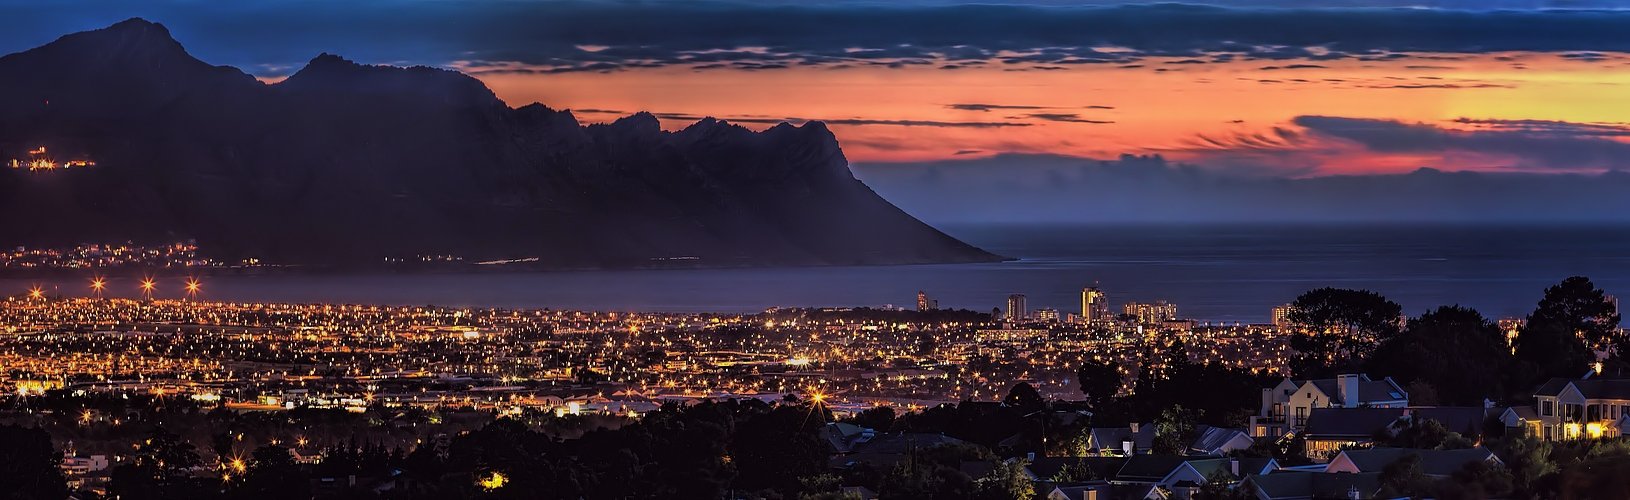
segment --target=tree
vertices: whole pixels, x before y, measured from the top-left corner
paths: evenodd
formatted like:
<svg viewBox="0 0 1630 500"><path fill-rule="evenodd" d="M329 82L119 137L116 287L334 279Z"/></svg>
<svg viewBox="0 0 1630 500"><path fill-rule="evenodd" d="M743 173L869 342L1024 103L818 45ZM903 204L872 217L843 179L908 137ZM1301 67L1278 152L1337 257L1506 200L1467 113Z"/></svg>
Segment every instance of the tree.
<svg viewBox="0 0 1630 500"><path fill-rule="evenodd" d="M236 497L250 499L264 499L309 498L311 495L309 479L306 474L294 460L288 449L278 446L263 446L254 450L248 469L243 480L234 491Z"/></svg>
<svg viewBox="0 0 1630 500"><path fill-rule="evenodd" d="M1435 404L1414 389L1422 386L1430 388L1439 405L1481 406L1485 399L1499 400L1506 395L1501 380L1507 375L1514 360L1498 327L1475 310L1457 306L1444 306L1413 319L1402 333L1382 343L1367 362L1368 372L1387 375L1410 387L1411 401L1420 404Z"/></svg>
<svg viewBox="0 0 1630 500"><path fill-rule="evenodd" d="M1622 353L1630 353L1630 346L1625 346L1625 339L1616 331L1620 318L1602 290L1596 288L1588 278L1576 276L1568 278L1546 290L1544 296L1519 332L1516 342L1516 358L1523 363L1527 373L1522 386L1529 386L1550 377L1576 377L1583 373L1594 359L1592 351L1613 348Z"/></svg>
<svg viewBox="0 0 1630 500"><path fill-rule="evenodd" d="M1453 473L1449 479L1437 488L1437 497L1448 500L1466 499L1505 498L1513 492L1513 476L1505 466L1487 461L1473 461Z"/></svg>
<svg viewBox="0 0 1630 500"><path fill-rule="evenodd" d="M1046 479L1054 483L1069 483L1090 481L1101 479L1096 471L1084 460L1077 459L1076 461L1066 463L1051 477Z"/></svg>
<svg viewBox="0 0 1630 500"><path fill-rule="evenodd" d="M1087 397L1095 409L1102 407L1119 392L1123 382L1123 378L1119 364L1113 361L1102 361L1086 360L1078 369L1078 379L1082 391Z"/></svg>
<svg viewBox="0 0 1630 500"><path fill-rule="evenodd" d="M1291 346L1296 352L1291 361L1291 370L1300 378L1318 378L1358 367L1380 343L1390 338L1398 332L1402 307L1376 293L1364 290L1321 288L1304 293L1292 302L1287 319L1302 329L1291 338Z"/></svg>
<svg viewBox="0 0 1630 500"><path fill-rule="evenodd" d="M1235 487L1236 479L1230 472L1224 469L1219 469L1212 472L1194 497L1197 500L1238 500L1255 499L1254 495Z"/></svg>
<svg viewBox="0 0 1630 500"><path fill-rule="evenodd" d="M0 424L0 490L5 498L24 500L53 500L66 498L69 493L66 482L59 467L60 455L53 446L48 433L40 429Z"/></svg>
<svg viewBox="0 0 1630 500"><path fill-rule="evenodd" d="M998 461L994 468L986 475L977 480L977 497L986 500L1031 500L1035 495L1035 487L1026 470L1028 460L1018 459Z"/></svg>
<svg viewBox="0 0 1630 500"><path fill-rule="evenodd" d="M1179 404L1166 409L1155 422L1155 436L1151 451L1156 454L1169 455L1184 455L1196 436L1195 426L1199 418L1195 411L1186 409Z"/></svg>
<svg viewBox="0 0 1630 500"><path fill-rule="evenodd" d="M1553 444L1530 437L1523 436L1510 438L1490 444L1496 450L1511 472L1514 492L1512 498L1524 498L1537 497L1543 483L1560 470L1552 458Z"/></svg>
<svg viewBox="0 0 1630 500"><path fill-rule="evenodd" d="M887 432L892 428L897 415L894 409L888 406L879 406L862 411L851 419L851 423L863 427L873 429L879 432Z"/></svg>
<svg viewBox="0 0 1630 500"><path fill-rule="evenodd" d="M1043 410L1046 406L1046 402L1035 388L1027 383L1022 382L1012 387L1002 403L1025 414Z"/></svg>
<svg viewBox="0 0 1630 500"><path fill-rule="evenodd" d="M801 477L817 475L826 470L829 453L828 445L817 434L822 426L820 419L810 418L811 412L824 411L813 406L799 406L781 405L762 413L748 416L738 424L729 446L729 450L739 471L738 483L745 488L771 488L783 491L793 491L799 486L796 481Z"/></svg>
<svg viewBox="0 0 1630 500"><path fill-rule="evenodd" d="M200 464L201 460L192 444L161 427L154 427L147 437L136 445L129 462L114 468L111 475L110 492L124 499L175 498L197 497L200 485L190 478L190 469Z"/></svg>
<svg viewBox="0 0 1630 500"><path fill-rule="evenodd" d="M1413 498L1420 498L1431 494L1432 481L1426 477L1421 467L1421 457L1417 454L1410 454L1384 467L1379 476L1380 488L1378 498L1394 498L1402 496L1407 496Z"/></svg>
<svg viewBox="0 0 1630 500"><path fill-rule="evenodd" d="M1418 449L1464 449L1473 447L1474 443L1457 432L1450 431L1438 421L1433 419L1422 419L1417 421L1413 421L1388 439L1383 441L1394 447Z"/></svg>

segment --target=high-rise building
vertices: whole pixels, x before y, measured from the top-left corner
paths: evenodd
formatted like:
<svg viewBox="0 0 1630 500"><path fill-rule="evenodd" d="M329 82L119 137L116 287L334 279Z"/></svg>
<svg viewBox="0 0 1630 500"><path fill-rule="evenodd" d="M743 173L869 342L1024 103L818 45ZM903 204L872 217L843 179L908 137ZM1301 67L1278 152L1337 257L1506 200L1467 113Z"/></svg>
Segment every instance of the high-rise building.
<svg viewBox="0 0 1630 500"><path fill-rule="evenodd" d="M1056 322L1060 321L1060 314L1058 310L1053 308L1041 308L1036 310L1033 316L1037 321L1048 322Z"/></svg>
<svg viewBox="0 0 1630 500"><path fill-rule="evenodd" d="M1106 294L1094 286L1081 289L1081 323L1092 323L1110 320L1109 309Z"/></svg>
<svg viewBox="0 0 1630 500"><path fill-rule="evenodd" d="M1134 317L1138 325L1154 325L1177 319L1176 305L1163 300L1152 303L1126 302L1123 307L1124 314Z"/></svg>
<svg viewBox="0 0 1630 500"><path fill-rule="evenodd" d="M938 308L937 300L932 299L923 291L919 291L917 295L917 309L919 312L939 309Z"/></svg>
<svg viewBox="0 0 1630 500"><path fill-rule="evenodd" d="M1025 294L1011 294L1007 300L1007 320L1014 321L1027 319L1026 298Z"/></svg>
<svg viewBox="0 0 1630 500"><path fill-rule="evenodd" d="M1289 315L1293 308L1292 304L1284 304L1279 306L1275 306L1271 311L1272 324L1276 327L1282 329L1291 327L1291 323L1289 319Z"/></svg>

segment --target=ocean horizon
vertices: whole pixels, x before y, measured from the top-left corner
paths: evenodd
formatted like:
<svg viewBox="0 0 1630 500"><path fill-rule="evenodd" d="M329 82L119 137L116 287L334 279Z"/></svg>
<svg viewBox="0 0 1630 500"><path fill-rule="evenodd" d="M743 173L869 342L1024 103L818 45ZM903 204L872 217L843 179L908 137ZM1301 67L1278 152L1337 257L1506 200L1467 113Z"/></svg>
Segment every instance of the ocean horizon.
<svg viewBox="0 0 1630 500"><path fill-rule="evenodd" d="M1063 314L1078 312L1080 288L1095 285L1106 292L1115 312L1124 302L1165 300L1177 304L1180 318L1217 323L1267 323L1271 308L1290 301L1303 291L1326 286L1374 290L1399 303L1412 316L1444 304L1474 307L1490 318L1525 316L1547 287L1573 275L1588 276L1609 293L1630 293L1630 225L1436 224L1241 224L945 225L944 231L1014 261L990 263L888 266L569 271L222 275L206 277L200 299L244 302L341 303L658 312L755 312L774 307L914 307L917 291L924 291L943 307L988 311L1004 305L1008 294L1026 294L1030 309L1055 308ZM82 296L89 292L76 278L0 279L5 293L16 294L38 285L55 295ZM133 278L113 278L107 296L139 297ZM157 297L181 297L178 273L160 281Z"/></svg>

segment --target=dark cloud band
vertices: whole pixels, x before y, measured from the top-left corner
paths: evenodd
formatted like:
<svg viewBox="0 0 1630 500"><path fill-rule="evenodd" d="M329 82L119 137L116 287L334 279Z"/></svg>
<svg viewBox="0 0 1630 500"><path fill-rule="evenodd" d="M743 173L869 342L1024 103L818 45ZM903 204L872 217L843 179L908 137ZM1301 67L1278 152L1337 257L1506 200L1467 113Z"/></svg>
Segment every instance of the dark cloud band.
<svg viewBox="0 0 1630 500"><path fill-rule="evenodd" d="M745 69L857 65L963 67L980 62L1053 68L1095 64L1127 65L1152 56L1199 63L1243 59L1302 62L1273 65L1287 69L1337 59L1381 60L1403 58L1410 53L1555 52L1587 62L1630 49L1630 12L1610 10L1522 10L1229 8L1171 4L1114 6L855 4L828 6L702 2L381 1L327 2L253 0L237 2L133 2L105 0L46 2L0 0L0 43L14 51L43 43L59 34L103 26L134 15L162 22L207 61L238 65L265 75L329 50L368 62L445 65L460 60L466 69L519 72L596 71L674 65Z"/></svg>

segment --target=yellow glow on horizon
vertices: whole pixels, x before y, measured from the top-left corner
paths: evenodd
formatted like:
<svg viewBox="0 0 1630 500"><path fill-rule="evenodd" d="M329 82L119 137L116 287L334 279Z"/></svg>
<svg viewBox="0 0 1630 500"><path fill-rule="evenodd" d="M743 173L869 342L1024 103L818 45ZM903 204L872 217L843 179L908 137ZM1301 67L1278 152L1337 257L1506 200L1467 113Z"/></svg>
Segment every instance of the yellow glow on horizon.
<svg viewBox="0 0 1630 500"><path fill-rule="evenodd" d="M617 112L575 112L581 123L608 122L638 111L747 119L746 128L763 129L784 118L826 119L851 162L925 161L988 156L1001 153L1044 153L1112 160L1122 154L1158 154L1180 161L1206 158L1205 140L1272 135L1277 129L1300 130L1290 121L1303 114L1378 119L1452 127L1454 118L1619 121L1630 115L1630 100L1622 99L1622 87L1630 82L1630 72L1539 54L1494 53L1382 61L1321 61L1286 70L1291 63L1245 60L1219 63L1174 65L1153 57L1134 70L1110 65L1081 65L1058 71L1009 71L1018 67L998 63L947 71L934 66L829 68L806 67L761 71L698 70L674 67L551 74L489 73L475 75L514 107L538 101L557 109L597 109ZM1351 148L1318 155L1322 173L1403 172L1426 166L1450 170L1488 166L1487 158L1374 152ZM845 119L966 124L983 123L1009 126L907 126L848 123ZM950 107L963 102L1046 108L969 110ZM663 129L687 127L693 119L662 119Z"/></svg>

